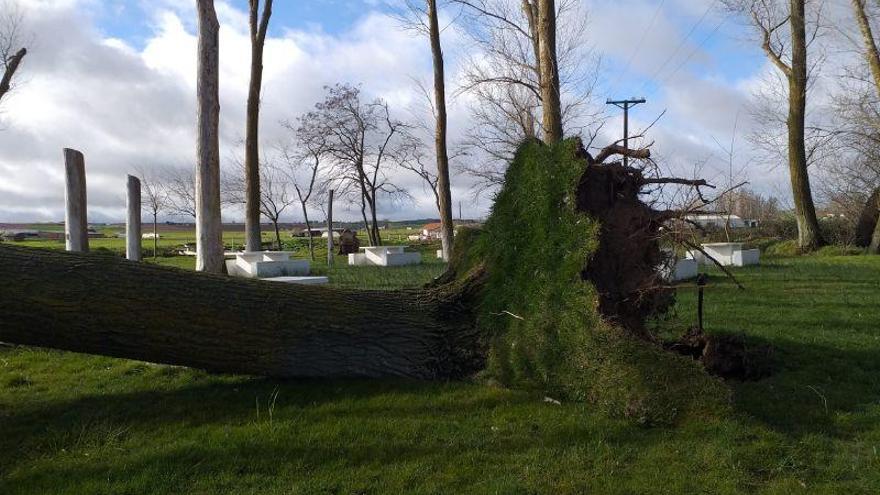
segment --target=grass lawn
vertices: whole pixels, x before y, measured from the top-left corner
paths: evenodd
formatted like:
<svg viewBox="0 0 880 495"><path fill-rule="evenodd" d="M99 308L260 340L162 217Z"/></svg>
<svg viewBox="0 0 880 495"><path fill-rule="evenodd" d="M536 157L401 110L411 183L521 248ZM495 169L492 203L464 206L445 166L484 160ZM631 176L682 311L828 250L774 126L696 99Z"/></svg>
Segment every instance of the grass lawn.
<svg viewBox="0 0 880 495"><path fill-rule="evenodd" d="M182 368L27 348L0 348L0 493L104 493L108 494L181 493L713 493L880 493L880 256L782 258L769 260L762 266L735 271L747 290L741 292L714 271L707 294L706 325L712 331L744 332L751 340L774 345L777 372L758 382L734 383L735 413L732 418L712 422L692 421L673 428L642 428L593 413L589 404L552 404L539 394L476 383L426 383L407 381L284 381L238 376L220 376ZM384 288L422 283L443 268L436 263L391 276L333 267L339 285ZM696 306L692 288L681 289L677 311L681 320L693 319Z"/></svg>

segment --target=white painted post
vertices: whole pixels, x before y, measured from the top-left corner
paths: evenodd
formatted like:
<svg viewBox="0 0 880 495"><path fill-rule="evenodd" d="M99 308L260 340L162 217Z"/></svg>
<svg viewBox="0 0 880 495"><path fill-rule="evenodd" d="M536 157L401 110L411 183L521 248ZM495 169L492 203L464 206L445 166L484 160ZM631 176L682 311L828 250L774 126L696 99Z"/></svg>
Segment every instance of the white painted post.
<svg viewBox="0 0 880 495"><path fill-rule="evenodd" d="M74 252L85 252L89 251L87 219L87 204L86 185L83 154L77 150L65 148L63 152L65 163L65 180L66 184L65 195L65 228L66 250Z"/></svg>
<svg viewBox="0 0 880 495"><path fill-rule="evenodd" d="M327 232L328 236L327 247L328 252L327 257L328 267L332 268L333 264L333 226L332 213L334 190L329 190L329 197L327 213Z"/></svg>
<svg viewBox="0 0 880 495"><path fill-rule="evenodd" d="M142 257L142 248L141 244L142 240L141 215L141 181L136 177L129 175L127 178L127 208L126 231L126 258L133 261L141 261Z"/></svg>

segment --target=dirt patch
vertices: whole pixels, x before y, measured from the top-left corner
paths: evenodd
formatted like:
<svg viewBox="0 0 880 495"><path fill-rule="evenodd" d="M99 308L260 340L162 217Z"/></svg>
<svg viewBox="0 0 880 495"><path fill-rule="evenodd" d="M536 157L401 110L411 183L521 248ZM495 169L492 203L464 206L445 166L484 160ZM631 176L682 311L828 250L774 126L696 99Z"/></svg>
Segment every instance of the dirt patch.
<svg viewBox="0 0 880 495"><path fill-rule="evenodd" d="M663 260L659 242L661 223L656 212L640 200L639 193L643 184L643 177L637 170L625 167L618 163L602 164L588 164L579 184L577 192L577 209L600 221L601 227L599 247L582 272L582 278L593 283L599 294L599 311L605 319L626 329L635 335L650 340L654 340L644 326L648 316L664 313L672 305L674 292L666 287L657 271Z"/></svg>
<svg viewBox="0 0 880 495"><path fill-rule="evenodd" d="M727 334L710 335L693 326L680 340L663 345L669 350L692 358L701 362L708 372L725 379L748 380L757 380L772 374L772 360L773 356L772 347L762 344L749 344L743 336Z"/></svg>

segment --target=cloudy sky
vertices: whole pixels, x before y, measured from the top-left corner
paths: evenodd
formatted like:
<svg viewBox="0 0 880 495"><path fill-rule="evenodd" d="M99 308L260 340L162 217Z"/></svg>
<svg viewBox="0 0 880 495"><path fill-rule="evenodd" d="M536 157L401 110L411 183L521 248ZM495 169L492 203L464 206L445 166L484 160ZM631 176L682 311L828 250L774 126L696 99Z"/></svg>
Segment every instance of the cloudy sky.
<svg viewBox="0 0 880 495"><path fill-rule="evenodd" d="M20 72L18 88L0 109L0 222L58 221L63 218L63 147L77 148L86 155L90 221L120 221L123 217L125 176L138 170L191 165L194 156L196 44L193 0L19 0L24 10L30 50ZM784 168L750 159L744 136L751 125L746 105L770 67L742 24L721 10L716 0L583 0L589 16L589 41L602 59L593 105L609 113L599 141L619 138L621 122L617 111L603 104L607 97L645 96L648 102L632 111L633 129L645 125L666 109L665 115L649 132L664 166L678 173L691 173L698 162L705 177L718 178L727 167L727 158L716 142L728 144L737 125L737 158L756 190L778 193L787 181ZM365 93L385 98L402 119L420 98L413 80L430 80L430 50L425 40L399 28L385 0L277 0L266 46L261 135L265 149L287 138L280 121L301 115L322 97L324 85L342 82L361 84ZM221 27L221 124L223 160L240 155L248 80L249 46L244 0L216 0ZM380 217L396 219L436 216L431 198L411 172L400 171L393 174L413 194L414 202L380 205ZM450 28L444 32L449 85L460 82L461 64L470 46L465 37ZM465 218L486 215L491 197L473 198L470 178L459 174L453 178L455 200L460 200ZM466 95L451 101L450 132L458 137L469 125ZM225 221L241 220L241 211L224 211Z"/></svg>

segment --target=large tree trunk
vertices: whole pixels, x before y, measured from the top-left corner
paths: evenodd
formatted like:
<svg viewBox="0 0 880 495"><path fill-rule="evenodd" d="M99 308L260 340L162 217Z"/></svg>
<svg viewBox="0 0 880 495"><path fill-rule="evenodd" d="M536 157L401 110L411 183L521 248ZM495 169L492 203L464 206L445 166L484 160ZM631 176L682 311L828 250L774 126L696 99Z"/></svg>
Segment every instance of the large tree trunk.
<svg viewBox="0 0 880 495"><path fill-rule="evenodd" d="M560 85L556 49L556 12L554 0L538 0L538 26L540 55L539 66L541 77L542 113L543 117L544 141L551 144L560 141L563 135L560 95Z"/></svg>
<svg viewBox="0 0 880 495"><path fill-rule="evenodd" d="M425 379L452 378L466 375L482 367L474 322L468 303L478 280L426 291L360 292L223 277L143 264L127 263L120 258L5 246L0 246L0 273L16 283L0 283L0 341L229 372L285 377L330 376L398 376Z"/></svg>
<svg viewBox="0 0 880 495"><path fill-rule="evenodd" d="M807 76L807 49L805 19L805 0L791 0L790 22L792 46L791 69L788 75L789 95L789 104L787 124L788 130L789 170L799 236L799 247L804 250L814 250L823 244L811 191L805 144L805 127Z"/></svg>
<svg viewBox="0 0 880 495"><path fill-rule="evenodd" d="M246 251L262 251L261 233L259 151L258 137L261 87L262 83L264 44L272 7L272 0L265 0L262 16L258 22L258 12L259 0L249 0L250 15L249 19L251 42L251 63L250 80L246 118L245 171L246 192L245 221Z"/></svg>
<svg viewBox="0 0 880 495"><path fill-rule="evenodd" d="M855 15L862 35L865 48L864 55L870 69L878 97L880 97L880 53L873 35L869 19L866 10L865 0L852 0ZM880 189L876 189L872 195L864 212L873 213L873 229L866 243L869 254L880 254L880 217L876 213L880 208Z"/></svg>
<svg viewBox="0 0 880 495"><path fill-rule="evenodd" d="M199 36L198 41L197 95L198 111L198 132L196 174L195 178L196 212L196 270L214 273L222 273L224 269L220 196L219 141L219 25L212 0L197 0Z"/></svg>
<svg viewBox="0 0 880 495"><path fill-rule="evenodd" d="M874 230L871 237L871 240L868 246L867 251L871 254L880 254L880 220L879 218L875 225Z"/></svg>
<svg viewBox="0 0 880 495"><path fill-rule="evenodd" d="M449 174L449 163L447 145L447 116L445 94L445 86L444 63L441 43L436 0L428 0L429 23L430 27L429 31L433 60L436 117L435 144L438 174L438 186L439 212L441 223L441 244L443 260L449 261L452 255L453 246L454 228L451 200L451 190Z"/></svg>
<svg viewBox="0 0 880 495"><path fill-rule="evenodd" d="M864 55L870 69L877 93L880 95L880 54L872 33L872 31L866 10L865 0L852 0L855 16L860 29L865 47L865 51Z"/></svg>

